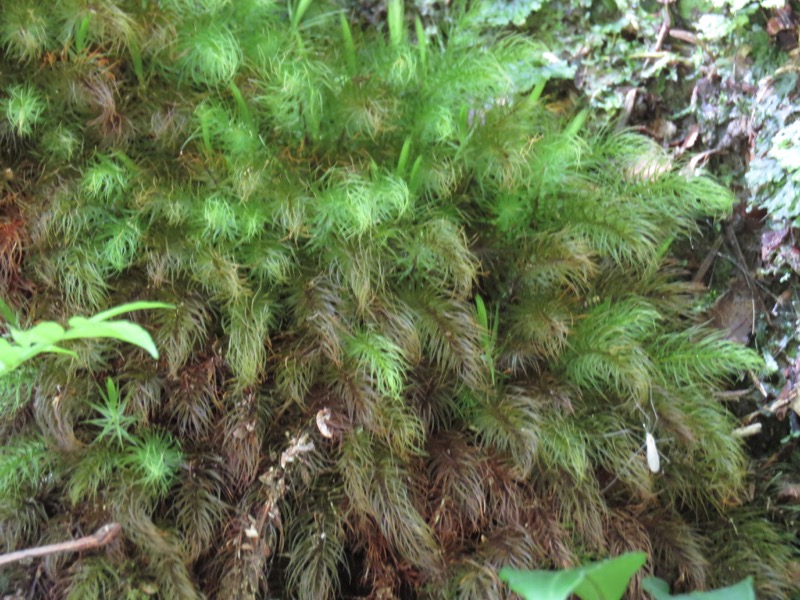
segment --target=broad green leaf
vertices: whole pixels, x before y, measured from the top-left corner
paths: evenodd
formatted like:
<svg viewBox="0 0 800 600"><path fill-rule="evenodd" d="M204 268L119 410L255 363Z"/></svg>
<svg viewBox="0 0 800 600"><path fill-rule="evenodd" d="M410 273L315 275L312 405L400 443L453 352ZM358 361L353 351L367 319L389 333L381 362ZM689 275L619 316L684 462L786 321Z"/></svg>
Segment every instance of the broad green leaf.
<svg viewBox="0 0 800 600"><path fill-rule="evenodd" d="M12 337L17 344L21 346L30 346L42 344L50 345L59 341L63 338L64 330L58 323L52 322L42 322L27 330L19 330L15 328L10 328Z"/></svg>
<svg viewBox="0 0 800 600"><path fill-rule="evenodd" d="M551 571L528 571L503 568L499 574L500 578L507 583L512 590L528 600L562 600L567 599L583 578L583 574L577 570Z"/></svg>
<svg viewBox="0 0 800 600"><path fill-rule="evenodd" d="M140 325L125 321L107 321L97 322L90 320L84 323L77 321L78 325L65 333L64 340L98 337L96 338L112 338L134 344L144 349L154 358L158 358L159 354L149 333ZM76 319L71 319L71 326Z"/></svg>
<svg viewBox="0 0 800 600"><path fill-rule="evenodd" d="M646 553L627 553L615 558L598 563L586 565L587 575L575 591L577 595L585 600L597 598L597 600L617 599L623 596L633 575L643 566L647 559ZM598 590L602 592L598 595L592 595Z"/></svg>
<svg viewBox="0 0 800 600"><path fill-rule="evenodd" d="M756 600L752 577L749 577L731 586L717 590L705 591L695 591L687 594L671 595L669 591L669 585L664 581L658 578L650 577L643 580L642 586L645 591L652 595L655 600Z"/></svg>
<svg viewBox="0 0 800 600"><path fill-rule="evenodd" d="M509 584L510 588L527 600L566 600L573 593L583 600L619 600L624 593L632 576L644 565L648 555L642 552L624 554L614 558L572 569L559 571L528 571L504 568L499 573L501 579Z"/></svg>
<svg viewBox="0 0 800 600"><path fill-rule="evenodd" d="M0 374L6 371L12 370L19 362L18 357L19 353L17 349L10 344L7 340L0 338Z"/></svg>

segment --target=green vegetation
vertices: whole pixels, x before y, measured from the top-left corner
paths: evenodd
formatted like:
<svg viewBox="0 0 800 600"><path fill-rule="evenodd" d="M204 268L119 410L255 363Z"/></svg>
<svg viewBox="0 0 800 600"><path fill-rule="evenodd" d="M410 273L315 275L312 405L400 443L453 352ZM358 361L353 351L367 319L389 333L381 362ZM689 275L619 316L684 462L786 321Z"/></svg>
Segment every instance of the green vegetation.
<svg viewBox="0 0 800 600"><path fill-rule="evenodd" d="M534 571L505 568L500 571L500 578L509 584L510 588L526 600L567 600L575 596L583 600L620 600L626 592L631 578L646 563L647 555L641 551L623 554L615 558L574 568L557 571ZM668 584L659 578L649 577L642 582L642 588L656 600L683 599L695 598L699 600L755 600L751 577L746 579L733 586L713 591L696 591L688 594L670 595Z"/></svg>
<svg viewBox="0 0 800 600"><path fill-rule="evenodd" d="M727 216L735 199L712 179L682 175L658 146L633 133L596 132L586 112L568 118L548 108L542 93L555 65L543 46L522 36L492 32L478 12L454 14L434 33L391 1L385 29L359 26L325 2L193 1L99 3L6 0L0 57L4 185L2 227L14 227L20 243L0 246L0 278L25 324L92 312L143 296L176 306L142 318L163 356L158 363L98 340L72 343L72 356L49 356L3 380L0 422L0 524L7 549L31 546L117 521L125 540L105 555L58 558L4 572L5 589L41 589L66 598L220 598L381 596L503 598L499 568L559 569L634 550L648 553L647 569L686 589L719 587L753 574L760 598L783 598L790 588L790 547L747 497L748 461L718 392L760 361L755 354L693 322L693 288L670 259L671 244L694 233L697 219ZM648 432L661 456L661 472L652 472L643 448ZM757 542L746 562L732 542L741 530Z"/></svg>

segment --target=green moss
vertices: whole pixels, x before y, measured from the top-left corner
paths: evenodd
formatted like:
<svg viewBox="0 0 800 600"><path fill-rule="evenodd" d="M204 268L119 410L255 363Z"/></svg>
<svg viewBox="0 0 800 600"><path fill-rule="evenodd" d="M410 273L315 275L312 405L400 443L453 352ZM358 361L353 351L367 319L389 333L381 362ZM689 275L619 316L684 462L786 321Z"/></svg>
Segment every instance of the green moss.
<svg viewBox="0 0 800 600"><path fill-rule="evenodd" d="M44 570L36 585L77 594L124 594L155 589L164 598L291 596L327 598L359 594L451 593L484 598L502 598L496 567L551 568L630 549L652 550L652 566L698 584L734 582L745 574L724 551L732 542L716 530L743 501L748 465L729 414L713 395L744 369L759 368L756 356L692 322L690 288L669 260L670 244L693 233L695 219L726 215L734 196L713 181L677 174L659 148L632 133L596 134L585 113L571 120L549 111L537 84L547 78L545 49L528 39L485 33L474 15L454 13L448 30L424 43L407 32L409 21L394 3L389 31L351 27L326 3L207 2L113 3L94 14L81 2L64 2L42 27L71 49L32 73L29 63L49 40L24 46L20 19L4 24L2 66L8 82L0 92L7 145L0 148L4 162L25 175L24 186L0 210L27 226L24 265L13 272L20 312L31 323L141 298L171 302L178 309L144 317L163 355L160 362L102 344L76 344L77 362L54 356L37 364L42 370L0 389L3 493L0 520L12 546L31 542L66 521L89 532L112 518L123 524L124 550L99 559L72 557L66 570ZM766 541L775 533L762 510L736 516ZM662 472L651 473L642 449L646 430L656 436ZM786 580L787 552L769 564L779 590ZM95 390L110 377L116 383L114 399Z"/></svg>

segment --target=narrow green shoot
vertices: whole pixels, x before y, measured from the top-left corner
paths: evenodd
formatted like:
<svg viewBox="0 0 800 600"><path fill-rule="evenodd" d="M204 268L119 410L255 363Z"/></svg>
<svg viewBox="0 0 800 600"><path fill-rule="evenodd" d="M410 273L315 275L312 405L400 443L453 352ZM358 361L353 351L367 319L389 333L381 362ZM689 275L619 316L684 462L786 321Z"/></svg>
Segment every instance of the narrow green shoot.
<svg viewBox="0 0 800 600"><path fill-rule="evenodd" d="M348 21L344 14L340 14L340 23L341 27L345 58L347 62L349 74L354 75L357 71L357 60L355 47L351 29Z"/></svg>
<svg viewBox="0 0 800 600"><path fill-rule="evenodd" d="M299 0L295 6L292 2L289 3L290 19L292 29L297 29L305 14L314 0Z"/></svg>
<svg viewBox="0 0 800 600"><path fill-rule="evenodd" d="M79 54L83 53L92 16L91 13L87 13L81 21L75 34L75 48L77 53Z"/></svg>
<svg viewBox="0 0 800 600"><path fill-rule="evenodd" d="M390 38L390 42L393 47L398 47L405 42L406 36L406 30L404 18L404 8L402 0L390 0L387 9L388 13L387 18Z"/></svg>
<svg viewBox="0 0 800 600"><path fill-rule="evenodd" d="M418 14L415 18L415 29L417 40L417 47L420 57L420 61L423 71L427 69L427 62L428 58L427 53L427 38L423 24Z"/></svg>

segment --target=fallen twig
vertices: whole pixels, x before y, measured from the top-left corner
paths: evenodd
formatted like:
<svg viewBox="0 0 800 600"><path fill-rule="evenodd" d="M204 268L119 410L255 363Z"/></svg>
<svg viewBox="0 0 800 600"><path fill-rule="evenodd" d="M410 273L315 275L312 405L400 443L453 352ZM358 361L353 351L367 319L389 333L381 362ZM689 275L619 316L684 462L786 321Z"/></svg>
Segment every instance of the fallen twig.
<svg viewBox="0 0 800 600"><path fill-rule="evenodd" d="M94 549L107 545L119 535L122 529L120 523L109 523L100 528L93 534L75 540L53 544L17 551L0 556L0 566L20 561L29 558L34 558L62 552L77 552Z"/></svg>

